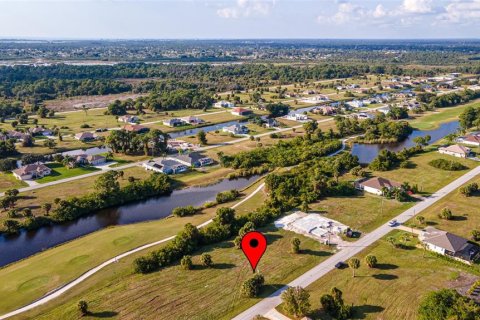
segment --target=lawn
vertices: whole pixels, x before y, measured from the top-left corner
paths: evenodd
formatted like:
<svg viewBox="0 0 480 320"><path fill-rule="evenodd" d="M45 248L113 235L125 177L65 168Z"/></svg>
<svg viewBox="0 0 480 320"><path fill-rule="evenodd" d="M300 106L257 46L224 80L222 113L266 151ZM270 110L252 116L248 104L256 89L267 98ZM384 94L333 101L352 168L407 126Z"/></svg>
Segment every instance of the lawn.
<svg viewBox="0 0 480 320"><path fill-rule="evenodd" d="M41 184L64 179L102 170L91 166L72 168L73 169L68 168L61 164L57 163L51 163L46 165L52 169L52 173L49 175L39 179L35 180L37 182Z"/></svg>
<svg viewBox="0 0 480 320"><path fill-rule="evenodd" d="M29 185L24 182L15 178L12 173L4 173L0 172L0 192L2 192L9 189L18 189L23 187L27 187Z"/></svg>
<svg viewBox="0 0 480 320"><path fill-rule="evenodd" d="M20 153L25 154L47 154L63 152L73 150L80 149L84 149L99 146L103 144L101 141L88 142L82 142L77 140L72 136L64 136L62 141L54 140L57 144L53 150L43 146L44 140L36 139L34 147L22 147L20 143L17 144L17 149Z"/></svg>
<svg viewBox="0 0 480 320"><path fill-rule="evenodd" d="M54 302L24 315L19 318L54 319L74 318L78 315L77 302L82 299L88 301L91 312L108 313L117 318L132 319L228 319L251 306L274 291L300 275L329 256L328 249L314 240L271 227L262 230L267 237L268 248L257 269L265 276L265 285L260 297L255 299L245 298L240 295L241 284L253 274L241 250L234 248L232 241L206 247L194 253L193 261L196 266L193 270L183 270L177 265L146 275L132 274L132 264L133 257L107 268L91 278L85 283ZM200 255L204 252L211 254L216 267L210 269L199 266ZM289 252L292 237L299 237L302 242L303 253L296 255Z"/></svg>
<svg viewBox="0 0 480 320"><path fill-rule="evenodd" d="M440 189L452 181L466 173L470 170L479 165L479 163L472 160L461 159L446 155L441 154L436 151L431 151L409 158L412 164L412 168L399 168L394 170L383 172L373 172L373 175L382 177L396 181L400 183L408 182L412 185L418 185L420 191L424 194L430 194ZM429 165L428 162L435 159L442 159L458 161L467 167L469 169L458 171L447 171L435 168Z"/></svg>
<svg viewBox="0 0 480 320"><path fill-rule="evenodd" d="M0 299L0 314L21 306L38 298L50 291L68 282L82 274L86 271L116 255L147 243L159 240L176 234L187 223L198 225L208 220L214 216L215 208L204 210L204 214L181 218L176 217L141 223L113 227L104 229L43 252L8 266L0 269L0 296L4 297L8 295L9 299ZM258 187L254 184L243 191L246 196ZM131 272L131 261L124 264L127 273ZM108 270L107 274L112 275L112 270ZM230 206L234 203L229 203L224 206ZM52 196L60 196L58 193Z"/></svg>
<svg viewBox="0 0 480 320"><path fill-rule="evenodd" d="M310 205L311 210L326 214L325 217L331 218L362 232L370 232L407 209L413 205L413 203L401 203L395 200L389 200L382 197L366 193L351 197L328 197Z"/></svg>
<svg viewBox="0 0 480 320"><path fill-rule="evenodd" d="M420 300L428 292L448 287L455 288L470 283L474 278L469 274L470 268L435 257L429 253L424 253L423 249L415 249L416 238L406 242L412 246L407 249L398 249L389 244L384 238L365 250L357 257L361 259L361 267L356 273L356 277L352 278L351 270L347 269L332 271L308 287L312 309L317 311L312 319L329 319L331 318L318 312L320 305L320 298L323 294L328 293L332 287L336 287L343 291L343 297L346 304L354 304L354 319L397 319L412 320L417 319L417 311ZM369 269L362 260L368 254L373 254L378 258L379 268ZM398 236L400 232L394 232L391 236Z"/></svg>
<svg viewBox="0 0 480 320"><path fill-rule="evenodd" d="M415 128L422 130L428 130L437 128L440 124L458 119L458 117L467 107L472 106L476 107L480 106L480 102L477 101L470 103L458 106L445 108L439 108L434 112L430 112L422 115L414 116L414 120L411 121L411 125Z"/></svg>
<svg viewBox="0 0 480 320"><path fill-rule="evenodd" d="M478 194L471 197L466 197L460 194L458 190L456 190L431 206L420 214L421 216L425 217L427 224L443 230L445 230L466 238L471 239L471 231L474 229L480 230L480 212L478 208L480 208L480 197ZM440 219L438 216L442 209L447 207L450 209L454 215L454 219L450 220ZM422 227L414 218L408 224L413 226ZM466 184L474 182L480 185L480 178L477 177Z"/></svg>

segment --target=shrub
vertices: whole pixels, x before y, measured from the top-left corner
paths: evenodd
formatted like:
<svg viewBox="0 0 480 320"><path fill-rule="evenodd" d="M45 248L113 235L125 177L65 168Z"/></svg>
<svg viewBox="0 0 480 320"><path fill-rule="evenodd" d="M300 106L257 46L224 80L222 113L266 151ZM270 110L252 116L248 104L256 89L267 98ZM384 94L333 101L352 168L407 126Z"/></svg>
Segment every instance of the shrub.
<svg viewBox="0 0 480 320"><path fill-rule="evenodd" d="M264 283L264 279L263 275L256 273L253 277L248 279L242 284L241 291L242 296L251 298L253 297L257 297L260 292L262 287Z"/></svg>
<svg viewBox="0 0 480 320"><path fill-rule="evenodd" d="M173 209L172 213L174 216L181 217L190 216L194 215L200 211L201 209L193 207L194 206L186 206L184 207L178 207L174 209Z"/></svg>
<svg viewBox="0 0 480 320"><path fill-rule="evenodd" d="M448 208L443 208L439 215L439 217L440 219L451 220L453 217L452 211Z"/></svg>
<svg viewBox="0 0 480 320"><path fill-rule="evenodd" d="M226 191L218 193L216 197L216 202L219 204L228 202L232 201L236 199L240 196L240 192L236 190L229 190L231 191Z"/></svg>
<svg viewBox="0 0 480 320"><path fill-rule="evenodd" d="M472 230L471 232L473 241L474 240L475 241L480 241L480 230L474 229L476 230Z"/></svg>
<svg viewBox="0 0 480 320"><path fill-rule="evenodd" d="M374 268L376 267L378 262L376 256L372 255L367 255L365 258L365 262L370 268Z"/></svg>
<svg viewBox="0 0 480 320"><path fill-rule="evenodd" d="M91 128L90 125L86 124L83 124L79 127L83 129L84 128Z"/></svg>
<svg viewBox="0 0 480 320"><path fill-rule="evenodd" d="M88 305L86 301L82 300L83 301L79 301L78 305L78 309L80 312L82 316L84 316L88 315Z"/></svg>
<svg viewBox="0 0 480 320"><path fill-rule="evenodd" d="M467 167L466 167L460 163L452 160L438 159L437 159L430 161L428 164L433 167L444 170L449 171L458 171L467 169Z"/></svg>
<svg viewBox="0 0 480 320"><path fill-rule="evenodd" d="M301 242L299 238L295 237L291 239L291 249L293 253L298 254L300 251L300 246Z"/></svg>
<svg viewBox="0 0 480 320"><path fill-rule="evenodd" d="M473 195L478 192L479 188L479 187L477 183L471 183L459 189L460 193L466 197L469 197Z"/></svg>
<svg viewBox="0 0 480 320"><path fill-rule="evenodd" d="M180 263L182 268L185 270L189 270L192 269L193 265L192 258L190 255L187 255L183 256Z"/></svg>
<svg viewBox="0 0 480 320"><path fill-rule="evenodd" d="M281 295L282 300L284 304L284 310L288 313L296 317L300 317L304 316L309 312L310 308L310 301L309 303L310 294L306 290L301 287L290 287L284 291Z"/></svg>
<svg viewBox="0 0 480 320"><path fill-rule="evenodd" d="M201 256L201 260L203 265L207 267L212 267L213 265L213 261L211 255L206 253L203 253Z"/></svg>

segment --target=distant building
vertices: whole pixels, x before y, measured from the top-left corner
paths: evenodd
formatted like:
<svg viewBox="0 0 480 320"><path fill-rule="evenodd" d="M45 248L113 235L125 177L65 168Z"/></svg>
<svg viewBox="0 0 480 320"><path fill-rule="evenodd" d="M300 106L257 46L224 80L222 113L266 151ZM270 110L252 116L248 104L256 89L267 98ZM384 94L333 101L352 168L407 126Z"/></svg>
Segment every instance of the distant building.
<svg viewBox="0 0 480 320"><path fill-rule="evenodd" d="M30 128L29 131L31 135L36 136L41 135L46 136L50 136L52 135L52 131L44 128L42 127L33 127L35 128Z"/></svg>
<svg viewBox="0 0 480 320"><path fill-rule="evenodd" d="M359 113L356 115L359 120L365 120L369 119L371 120L375 119L375 116L374 115L370 113L362 112L363 113Z"/></svg>
<svg viewBox="0 0 480 320"><path fill-rule="evenodd" d="M476 146L480 146L480 134L470 134L463 137L461 137L456 140L459 142L465 144Z"/></svg>
<svg viewBox="0 0 480 320"><path fill-rule="evenodd" d="M401 184L397 182L393 181L380 177L375 177L362 181L356 182L356 188L372 194L381 195L383 194L383 189L386 188L389 190L391 190L395 188L400 188Z"/></svg>
<svg viewBox="0 0 480 320"><path fill-rule="evenodd" d="M249 131L249 129L245 126L238 123L231 126L227 126L222 128L222 131L225 132L230 133L235 135L240 134L247 134Z"/></svg>
<svg viewBox="0 0 480 320"><path fill-rule="evenodd" d="M89 162L88 163L95 166L96 165L100 165L106 163L106 157L99 155L90 155L85 159Z"/></svg>
<svg viewBox="0 0 480 320"><path fill-rule="evenodd" d="M188 171L188 166L178 161L168 158L164 158L166 159L156 160L157 161L151 160L142 164L142 166L147 170L148 170L160 173L169 174L175 174L182 173Z"/></svg>
<svg viewBox="0 0 480 320"><path fill-rule="evenodd" d="M98 136L96 134L89 132L83 132L75 134L75 139L76 139L83 142L87 141L91 141L96 140Z"/></svg>
<svg viewBox="0 0 480 320"><path fill-rule="evenodd" d="M143 133L148 132L150 129L147 127L140 125L126 124L123 129L126 131L130 132Z"/></svg>
<svg viewBox="0 0 480 320"><path fill-rule="evenodd" d="M171 127L175 127L184 125L185 123L180 119L176 118L172 118L163 121L163 125Z"/></svg>
<svg viewBox="0 0 480 320"><path fill-rule="evenodd" d="M234 103L227 101L223 100L215 103L214 106L216 108L233 108L235 107L235 103Z"/></svg>
<svg viewBox="0 0 480 320"><path fill-rule="evenodd" d="M345 104L353 108L360 108L364 106L364 102L361 100L354 100L352 101L345 102L347 103Z"/></svg>
<svg viewBox="0 0 480 320"><path fill-rule="evenodd" d="M18 141L23 141L31 136L30 134L17 131L8 131L6 135L9 139L14 139Z"/></svg>
<svg viewBox="0 0 480 320"><path fill-rule="evenodd" d="M202 119L198 117L192 116L187 116L189 117L184 117L180 119L183 123L191 125L197 125L205 123L206 122Z"/></svg>
<svg viewBox="0 0 480 320"><path fill-rule="evenodd" d="M37 162L37 163L25 165L18 169L12 171L14 176L18 179L21 180L30 180L44 177L51 174L51 169L44 164L40 162Z"/></svg>
<svg viewBox="0 0 480 320"><path fill-rule="evenodd" d="M438 149L438 153L445 154L461 158L467 158L471 153L471 149L467 147L459 145L450 145L452 146L445 147L441 147Z"/></svg>
<svg viewBox="0 0 480 320"><path fill-rule="evenodd" d="M123 115L125 116L121 116L117 119L121 122L132 124L136 124L139 120L139 118L137 116L133 115Z"/></svg>
<svg viewBox="0 0 480 320"><path fill-rule="evenodd" d="M191 152L191 153L179 155L175 157L175 159L182 163L191 167L201 167L210 165L214 163L214 161L210 158L203 155L197 152Z"/></svg>
<svg viewBox="0 0 480 320"><path fill-rule="evenodd" d="M429 226L419 235L419 240L425 244L427 249L434 252L451 258L464 263L471 264L477 260L480 256L480 248L478 245L471 243L466 239L445 231L439 230L433 227Z"/></svg>
<svg viewBox="0 0 480 320"><path fill-rule="evenodd" d="M337 109L331 106L321 106L314 108L312 111L312 113L326 115L332 115L336 113Z"/></svg>
<svg viewBox="0 0 480 320"><path fill-rule="evenodd" d="M267 128L275 128L279 126L279 125L278 121L272 118L269 118L265 120L264 126Z"/></svg>
<svg viewBox="0 0 480 320"><path fill-rule="evenodd" d="M289 114L285 116L286 121L287 120L296 121L306 121L308 120L308 116L304 114L298 113L289 113Z"/></svg>
<svg viewBox="0 0 480 320"><path fill-rule="evenodd" d="M234 115L241 116L245 116L253 113L252 110L241 108L237 107L237 108L232 109L231 114Z"/></svg>

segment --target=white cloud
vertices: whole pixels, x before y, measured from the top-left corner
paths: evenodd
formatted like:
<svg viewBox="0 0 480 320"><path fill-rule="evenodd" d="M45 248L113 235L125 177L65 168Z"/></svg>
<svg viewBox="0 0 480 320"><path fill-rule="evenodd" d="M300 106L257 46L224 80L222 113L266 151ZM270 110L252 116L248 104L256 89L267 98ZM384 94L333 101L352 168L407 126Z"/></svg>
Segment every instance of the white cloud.
<svg viewBox="0 0 480 320"><path fill-rule="evenodd" d="M438 19L448 22L458 23L462 23L466 24L480 21L480 0L463 0L461 1L457 0L452 3L448 4L445 8L445 12L443 14L439 15Z"/></svg>
<svg viewBox="0 0 480 320"><path fill-rule="evenodd" d="M403 3L400 8L400 11L405 13L412 14L424 14L431 13L434 11L433 6L433 1L431 0L404 0Z"/></svg>
<svg viewBox="0 0 480 320"><path fill-rule="evenodd" d="M217 15L223 18L236 18L253 16L258 15L268 15L275 4L276 0L237 0L235 6L225 7L221 8L217 10Z"/></svg>

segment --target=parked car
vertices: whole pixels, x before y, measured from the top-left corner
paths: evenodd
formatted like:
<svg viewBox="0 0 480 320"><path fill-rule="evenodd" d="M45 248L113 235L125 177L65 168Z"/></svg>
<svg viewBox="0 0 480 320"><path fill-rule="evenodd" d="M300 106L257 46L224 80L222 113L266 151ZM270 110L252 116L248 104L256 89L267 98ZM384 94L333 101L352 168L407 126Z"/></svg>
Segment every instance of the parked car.
<svg viewBox="0 0 480 320"><path fill-rule="evenodd" d="M388 224L390 227L394 227L398 224L397 220L393 220L388 223Z"/></svg>
<svg viewBox="0 0 480 320"><path fill-rule="evenodd" d="M347 267L347 264L344 262L341 261L339 262L336 264L335 263L335 268L339 269L343 269Z"/></svg>

